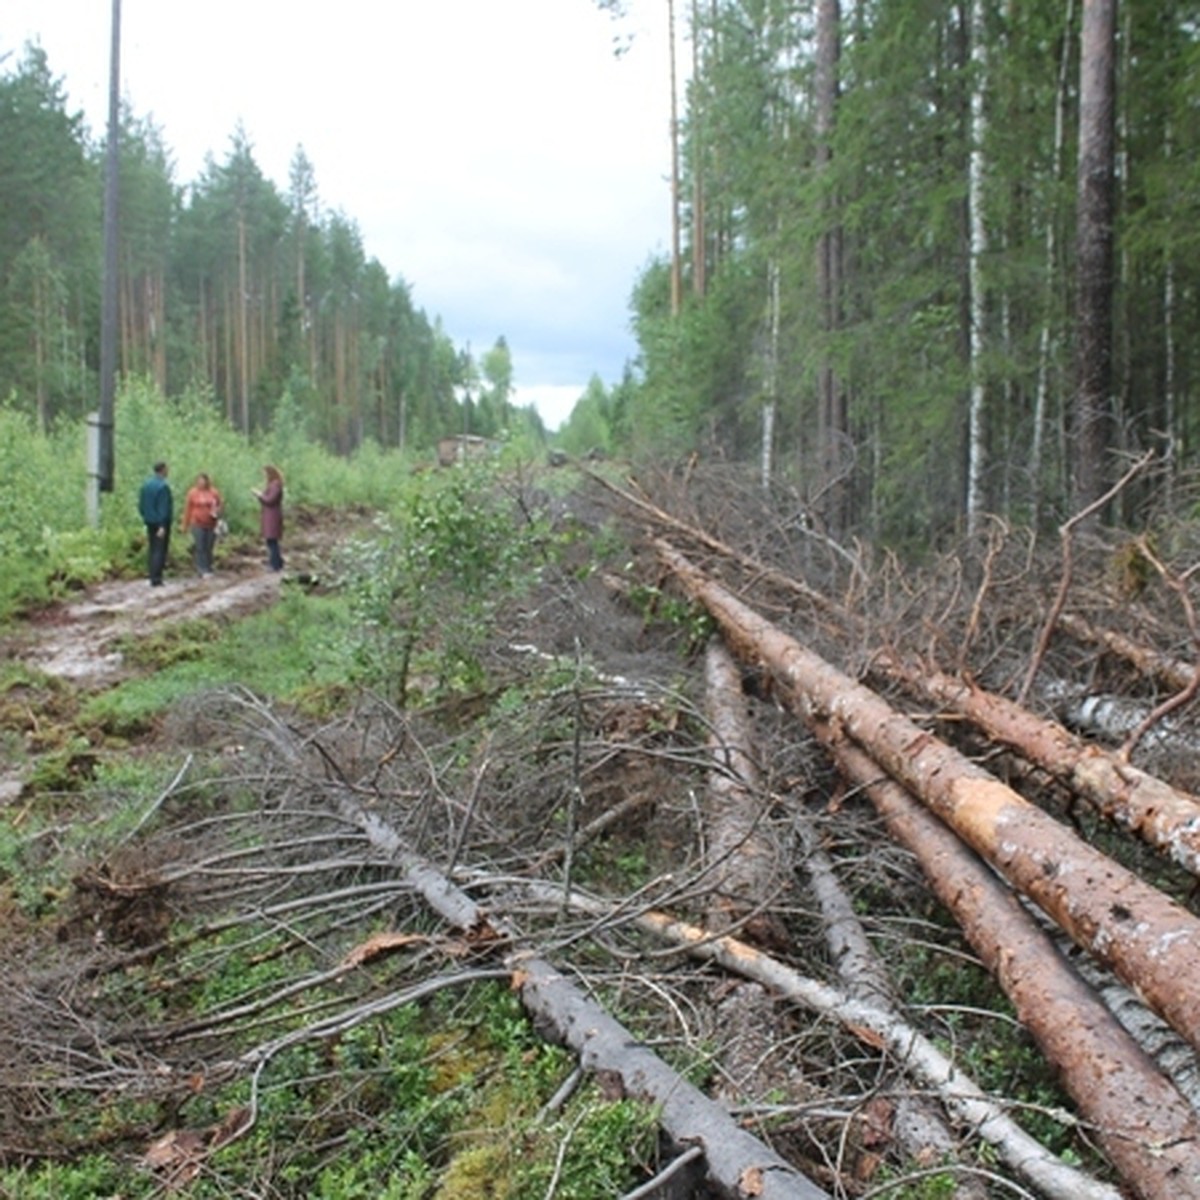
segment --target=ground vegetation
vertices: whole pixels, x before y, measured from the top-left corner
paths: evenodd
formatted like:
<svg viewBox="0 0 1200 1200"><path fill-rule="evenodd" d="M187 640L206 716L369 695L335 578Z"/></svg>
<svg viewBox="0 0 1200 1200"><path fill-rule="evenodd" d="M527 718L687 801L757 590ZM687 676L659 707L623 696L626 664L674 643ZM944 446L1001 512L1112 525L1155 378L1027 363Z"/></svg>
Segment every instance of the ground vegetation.
<svg viewBox="0 0 1200 1200"><path fill-rule="evenodd" d="M1074 526L1055 540L994 523L983 556L964 546L909 567L863 543L837 543L797 517L798 497L723 462L552 467L505 460L416 474L391 504L349 513L313 505L297 532L285 579L263 572L253 542L228 548L215 582L173 579L154 616L143 579L104 579L9 626L0 711L8 768L3 783L4 1072L0 1078L0 1193L16 1196L902 1196L1186 1196L1195 1185L1196 1026L1181 958L1164 947L1165 977L1140 958L1151 908L1185 945L1197 916L1187 837L1154 841L1096 788L1168 789L1178 812L1197 802L1188 687L1145 668L1194 660L1190 526L1164 510L1140 539ZM1021 730L994 728L989 694L1094 749L1053 775ZM1142 719L1117 725L1096 715L1099 698ZM1109 1064L1099 1097L1086 1078L1102 1053ZM1080 1063L1086 1030L1106 1030ZM997 838L1006 804L1022 814ZM1096 865L1081 882L1069 854Z"/></svg>

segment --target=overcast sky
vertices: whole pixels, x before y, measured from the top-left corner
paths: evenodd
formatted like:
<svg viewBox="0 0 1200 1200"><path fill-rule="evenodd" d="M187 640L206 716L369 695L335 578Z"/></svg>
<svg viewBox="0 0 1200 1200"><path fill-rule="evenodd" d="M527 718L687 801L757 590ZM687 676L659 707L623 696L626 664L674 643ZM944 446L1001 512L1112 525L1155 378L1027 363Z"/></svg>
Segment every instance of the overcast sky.
<svg viewBox="0 0 1200 1200"><path fill-rule="evenodd" d="M633 0L630 17L616 23L590 0L344 0L323 6L256 0L122 0L121 91L137 115L154 119L174 157L178 184L195 181L208 155L222 162L240 120L261 169L286 196L291 157L301 144L315 169L321 204L358 222L366 254L411 286L415 303L478 359L503 334L512 350L518 404L535 403L551 429L563 419L593 373L613 384L635 352L627 301L639 270L668 243L669 99L664 9L661 0ZM111 2L104 0L2 0L0 54L14 53L1 69L11 71L28 40L39 40L73 107L82 109L94 136L103 136L107 113ZM631 33L632 46L617 58L613 40Z"/></svg>

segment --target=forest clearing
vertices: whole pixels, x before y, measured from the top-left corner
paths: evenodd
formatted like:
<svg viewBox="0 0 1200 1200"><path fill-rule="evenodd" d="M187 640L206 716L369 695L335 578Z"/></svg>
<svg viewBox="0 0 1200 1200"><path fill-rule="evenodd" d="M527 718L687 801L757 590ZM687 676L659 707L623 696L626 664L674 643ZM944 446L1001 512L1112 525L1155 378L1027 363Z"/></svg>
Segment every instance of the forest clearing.
<svg viewBox="0 0 1200 1200"><path fill-rule="evenodd" d="M423 101L383 147L419 196L449 155L500 183L534 249L527 288L502 284L519 228L506 228L481 187L464 188L436 276L460 259L481 315L454 337L426 290L367 246L301 144L285 186L241 123L197 178L178 180L166 129L119 97L115 9L108 132L89 128L38 40L0 51L0 1200L1200 1200L1200 773L1196 766L1198 11L1188 0L1068 0L1064 5L732 1L651 6L666 25L670 165L661 164L666 249L652 250L626 294L635 349L608 377L583 346L611 350L593 311L601 270L571 268L571 240L592 252L626 198L606 171L585 205L536 188L509 136L536 124L558 180L598 115L578 75L530 120L487 126L501 97L460 66L469 45L513 74L477 22L465 16L447 78L462 106ZM168 465L234 533L191 580L179 539L165 587ZM557 399L577 394L554 438L522 390L535 362ZM353 199L436 247L430 229L377 186ZM308 82L322 64L279 52L254 81ZM521 46L553 44L527 5L503 6ZM404 151L401 136L461 112L431 153ZM627 49L629 6L580 0L613 18L600 35ZM584 102L559 140L541 135L541 118Z"/></svg>
<svg viewBox="0 0 1200 1200"><path fill-rule="evenodd" d="M786 493L771 494L733 467L693 462L669 471L567 468L500 473L471 502L490 537L492 568L517 551L542 563L515 586L473 572L472 543L456 542L455 586L491 594L471 663L447 652L459 617L426 549L435 618L408 617L425 645L391 648L375 687L353 687L311 664L288 702L272 696L247 649L234 653L242 678L173 687L135 718L122 691L169 680L258 620L249 643L317 639L349 577L331 532L349 535L341 515L309 513L282 585L247 552L209 581L177 580L150 604L144 580L109 583L20 623L2 708L5 737L23 739L23 780L6 794L0 1194L15 1196L347 1196L1180 1197L1200 1194L1196 874L1200 834L1191 696L1197 630L1187 587L1194 533L1183 525L1143 538L1066 527L1058 544L996 525L974 555L958 546L915 570L820 534ZM152 763L153 789L126 773Z"/></svg>

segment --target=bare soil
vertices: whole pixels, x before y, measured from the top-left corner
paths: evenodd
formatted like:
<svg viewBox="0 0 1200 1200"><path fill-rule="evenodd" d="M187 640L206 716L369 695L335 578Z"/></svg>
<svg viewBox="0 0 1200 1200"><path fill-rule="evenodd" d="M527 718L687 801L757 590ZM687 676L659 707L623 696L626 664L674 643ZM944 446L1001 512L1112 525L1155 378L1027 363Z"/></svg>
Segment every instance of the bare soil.
<svg viewBox="0 0 1200 1200"><path fill-rule="evenodd" d="M301 510L291 514L285 572L269 571L256 544L242 540L217 547L215 574L201 578L190 569L190 539L173 534L170 568L162 588L152 588L145 578L108 580L32 614L23 626L0 644L4 656L86 691L110 687L131 673L120 647L130 635L182 621L216 617L235 618L266 608L278 600L283 585L291 579L307 580L319 573L322 557L344 530L318 514Z"/></svg>

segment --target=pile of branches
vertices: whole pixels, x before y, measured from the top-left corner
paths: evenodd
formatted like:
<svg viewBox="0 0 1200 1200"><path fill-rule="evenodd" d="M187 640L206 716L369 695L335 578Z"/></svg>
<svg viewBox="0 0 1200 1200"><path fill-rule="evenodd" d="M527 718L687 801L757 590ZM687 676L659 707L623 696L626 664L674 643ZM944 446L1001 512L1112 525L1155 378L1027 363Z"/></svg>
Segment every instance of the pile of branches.
<svg viewBox="0 0 1200 1200"><path fill-rule="evenodd" d="M876 1196L924 1175L945 1176L960 1196L1174 1197L1200 1191L1195 1047L1200 1026L1191 892L1200 809L1170 768L1188 761L1194 637L1183 537L1170 555L1146 538L1079 543L1073 528L1053 547L997 527L978 550L932 560L920 576L822 534L799 502L713 472L610 485L595 477L589 502L620 522L640 549L633 574L595 572L577 587L560 580L517 637L497 638L491 667L524 701L469 721L400 711L373 697L325 726L299 722L240 689L207 698L194 715L197 745L221 772L185 766L122 844L78 873L75 916L52 953L44 947L4 973L0 1134L7 1155L39 1156L58 1143L62 1095L141 1096L155 1115L119 1136L154 1149L160 1170L190 1172L254 1128L273 1066L291 1046L329 1042L403 1004L487 978L510 980L539 1030L660 1113L662 1145L636 1195ZM963 1030L1006 1023L1037 1044L1061 1090L1039 1107L972 1078ZM252 954L269 931L272 955L303 947L314 966L285 986L242 992L192 1020L161 1017L231 954ZM992 1012L965 1014L956 998L910 1004L917 981L896 972L915 945L987 986ZM193 1096L233 1081L248 1083L248 1100L186 1139L181 1116ZM713 635L701 645L694 623L664 625L645 597L677 593L704 609ZM1080 729L1100 711L1123 714L1104 736L1083 741ZM143 1003L147 969L154 973L161 1011ZM1054 1123L1057 1147L1030 1134Z"/></svg>

